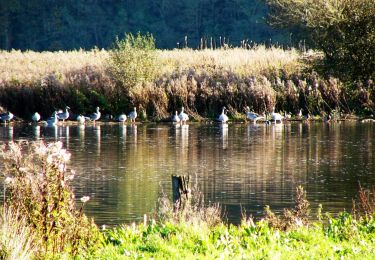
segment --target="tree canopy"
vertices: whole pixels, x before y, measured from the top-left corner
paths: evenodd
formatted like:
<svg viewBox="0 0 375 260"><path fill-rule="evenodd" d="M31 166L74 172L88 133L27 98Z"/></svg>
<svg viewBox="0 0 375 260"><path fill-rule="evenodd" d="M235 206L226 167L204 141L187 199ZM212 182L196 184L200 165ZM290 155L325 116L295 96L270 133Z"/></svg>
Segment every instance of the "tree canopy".
<svg viewBox="0 0 375 260"><path fill-rule="evenodd" d="M220 36L233 45L239 45L239 41L247 39L258 42L268 42L271 37L276 42L284 39L282 34L268 26L264 20L267 8L262 0L182 0L178 1L166 0L92 0L88 1L78 0L54 1L32 0L27 1L17 0L1 0L0 5L0 49L43 50L67 50L83 48L90 49L96 46L100 48L109 48L116 37L123 38L125 33L149 32L155 37L157 48L176 48L179 41L180 46L185 46L185 35L189 47L195 48L199 45L201 37L214 37L218 41Z"/></svg>
<svg viewBox="0 0 375 260"><path fill-rule="evenodd" d="M341 78L356 79L365 79L374 78L375 74L375 1L371 0L265 0L270 10L268 20L269 24L275 27L289 30L289 32L296 35L296 40L305 39L310 46L323 51L325 55L325 64L330 68L329 73L338 74Z"/></svg>

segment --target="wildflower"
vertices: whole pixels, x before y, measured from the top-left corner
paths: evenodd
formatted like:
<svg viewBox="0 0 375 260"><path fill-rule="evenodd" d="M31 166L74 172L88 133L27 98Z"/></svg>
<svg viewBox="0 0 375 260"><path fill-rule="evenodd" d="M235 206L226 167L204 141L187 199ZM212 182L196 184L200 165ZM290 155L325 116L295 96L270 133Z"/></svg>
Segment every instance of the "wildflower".
<svg viewBox="0 0 375 260"><path fill-rule="evenodd" d="M90 200L90 197L89 196L85 196L80 199L82 203L85 203Z"/></svg>

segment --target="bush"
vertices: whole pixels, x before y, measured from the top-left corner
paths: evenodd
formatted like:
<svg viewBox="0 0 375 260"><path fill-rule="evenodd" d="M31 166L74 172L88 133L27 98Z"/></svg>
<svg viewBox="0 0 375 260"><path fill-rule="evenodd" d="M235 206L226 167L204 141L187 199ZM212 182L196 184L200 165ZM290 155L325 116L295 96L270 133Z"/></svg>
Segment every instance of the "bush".
<svg viewBox="0 0 375 260"><path fill-rule="evenodd" d="M92 221L89 221L83 213L82 209L88 198L83 197L81 209L77 210L75 206L74 196L68 183L74 178L74 171L68 170L67 163L70 159L70 155L62 146L62 142L52 143L47 145L42 142L30 143L11 143L8 145L3 145L0 150L0 155L3 159L5 169L4 173L5 177L6 193L7 196L4 207L9 210L16 210L24 219L40 242L38 253L40 258L55 256L64 253L75 256L88 254L93 247L98 244L100 237L99 231Z"/></svg>

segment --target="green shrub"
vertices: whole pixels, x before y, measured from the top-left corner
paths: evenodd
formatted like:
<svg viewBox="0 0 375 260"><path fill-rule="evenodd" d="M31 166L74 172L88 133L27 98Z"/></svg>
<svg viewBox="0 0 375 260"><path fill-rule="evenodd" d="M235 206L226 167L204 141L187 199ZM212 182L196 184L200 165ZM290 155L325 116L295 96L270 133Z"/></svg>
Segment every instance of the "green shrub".
<svg viewBox="0 0 375 260"><path fill-rule="evenodd" d="M139 33L135 36L129 32L124 39L120 40L117 38L114 44L114 46L110 54L110 71L117 81L124 89L129 90L137 84L140 83L152 81L155 77L156 65L155 40L151 34L142 35Z"/></svg>

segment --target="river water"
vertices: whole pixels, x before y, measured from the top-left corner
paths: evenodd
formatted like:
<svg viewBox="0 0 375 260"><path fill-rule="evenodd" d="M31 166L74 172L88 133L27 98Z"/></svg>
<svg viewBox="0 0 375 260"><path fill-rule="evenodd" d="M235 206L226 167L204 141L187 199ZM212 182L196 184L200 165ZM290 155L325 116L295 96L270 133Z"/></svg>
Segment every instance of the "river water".
<svg viewBox="0 0 375 260"><path fill-rule="evenodd" d="M206 202L218 202L226 212L225 217L229 222L236 223L240 222L242 211L259 219L263 214L263 208L268 204L274 212L281 212L283 208L293 206L295 190L298 185L302 185L307 191L307 197L312 206L313 216L319 203L323 204L323 210L334 214L345 209L351 211L352 199L356 198L359 185L370 188L375 186L374 142L375 132L373 123L346 122L326 123L308 123L293 122L279 125L249 124L232 124L226 125L193 123L180 127L170 124L142 124L132 125L102 124L81 126L73 125L51 127L31 126L0 126L0 143L18 139L54 141L61 141L71 154L71 168L75 169L77 174L73 184L76 197L90 196L90 200L85 209L88 215L95 218L97 224L114 225L142 220L144 214L153 213L158 198L163 194L171 197L171 175L190 175L203 193Z"/></svg>

